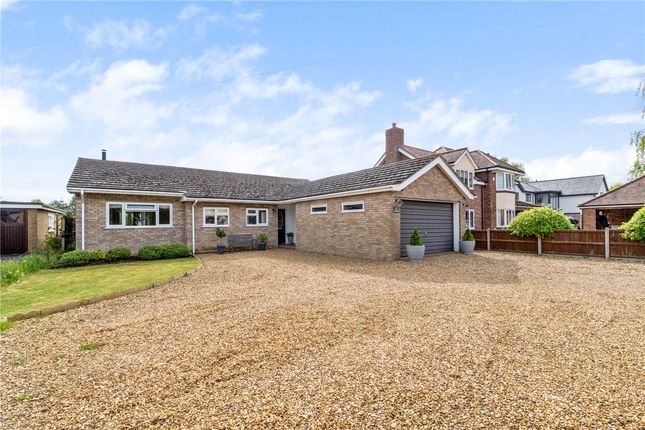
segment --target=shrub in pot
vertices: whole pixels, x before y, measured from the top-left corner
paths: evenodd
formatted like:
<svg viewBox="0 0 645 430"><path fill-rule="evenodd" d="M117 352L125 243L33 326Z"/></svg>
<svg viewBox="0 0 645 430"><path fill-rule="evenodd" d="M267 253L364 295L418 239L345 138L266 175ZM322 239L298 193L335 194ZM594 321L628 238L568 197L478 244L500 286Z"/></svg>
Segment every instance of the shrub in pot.
<svg viewBox="0 0 645 430"><path fill-rule="evenodd" d="M259 241L258 246L258 250L262 250L262 251L266 250L266 248L268 240L268 235L265 233L261 233L258 237Z"/></svg>
<svg viewBox="0 0 645 430"><path fill-rule="evenodd" d="M463 254L469 255L473 253L475 248L475 239L473 234L470 229L466 229L464 233L460 242L460 249Z"/></svg>
<svg viewBox="0 0 645 430"><path fill-rule="evenodd" d="M410 260L412 262L418 263L422 260L425 253L425 246L423 242L417 229L414 229L409 241L410 242L406 246L407 253Z"/></svg>
<svg viewBox="0 0 645 430"><path fill-rule="evenodd" d="M292 244L293 243L294 233L292 232L288 232L287 235L287 242L288 244Z"/></svg>
<svg viewBox="0 0 645 430"><path fill-rule="evenodd" d="M217 253L222 255L225 251L225 247L222 241L226 236L226 232L221 228L218 227L215 232L215 233L219 240L219 244L217 246Z"/></svg>

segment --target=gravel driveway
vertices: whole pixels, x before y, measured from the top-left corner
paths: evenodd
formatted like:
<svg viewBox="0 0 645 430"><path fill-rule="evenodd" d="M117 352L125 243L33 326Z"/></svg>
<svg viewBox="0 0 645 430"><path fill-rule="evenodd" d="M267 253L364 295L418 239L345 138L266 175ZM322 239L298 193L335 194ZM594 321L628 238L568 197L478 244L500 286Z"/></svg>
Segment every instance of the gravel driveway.
<svg viewBox="0 0 645 430"><path fill-rule="evenodd" d="M642 428L645 424L645 263L484 253L468 257L452 254L434 256L417 266L404 262L371 262L289 251L277 250L203 256L204 269L165 287L19 324L3 334L0 344L2 355L0 427L9 429L134 428L446 428ZM104 343L99 349L80 351L79 345L94 342Z"/></svg>

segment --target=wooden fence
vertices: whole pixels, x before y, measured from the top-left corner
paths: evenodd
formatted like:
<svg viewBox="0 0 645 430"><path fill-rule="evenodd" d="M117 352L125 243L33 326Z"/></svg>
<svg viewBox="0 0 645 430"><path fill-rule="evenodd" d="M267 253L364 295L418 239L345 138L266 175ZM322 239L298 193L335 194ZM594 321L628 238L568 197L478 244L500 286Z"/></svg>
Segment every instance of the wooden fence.
<svg viewBox="0 0 645 430"><path fill-rule="evenodd" d="M513 235L507 230L473 230L476 242L476 250L487 250L517 252L540 254L555 254L593 256L608 258L612 257L635 258L645 258L645 243L628 240L622 237L620 231L606 229L604 230L589 230L559 231L552 237L541 239L530 237L520 237Z"/></svg>

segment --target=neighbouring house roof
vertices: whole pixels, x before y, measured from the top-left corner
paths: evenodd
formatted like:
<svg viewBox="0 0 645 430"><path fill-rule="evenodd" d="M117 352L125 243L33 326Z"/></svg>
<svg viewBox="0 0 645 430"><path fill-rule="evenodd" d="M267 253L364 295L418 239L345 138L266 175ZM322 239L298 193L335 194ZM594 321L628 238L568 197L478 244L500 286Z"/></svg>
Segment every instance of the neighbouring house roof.
<svg viewBox="0 0 645 430"><path fill-rule="evenodd" d="M281 201L381 187L398 185L403 183L421 171L435 160L437 156L429 156L375 167L358 171L324 178L312 181L301 179L258 175L159 165L79 158L67 185L68 191L77 192L81 189L91 190L175 193L187 198L198 198L242 200ZM463 185L455 175L453 180L459 188ZM446 170L451 169L444 163Z"/></svg>
<svg viewBox="0 0 645 430"><path fill-rule="evenodd" d="M37 209L58 213L63 215L67 214L65 212L59 209L50 206L45 204L30 202L4 201L0 201L0 208L5 209Z"/></svg>
<svg viewBox="0 0 645 430"><path fill-rule="evenodd" d="M645 206L645 176L642 176L615 189L607 192L578 206L581 207L608 207L617 206L615 207L627 206L636 207L641 206Z"/></svg>
<svg viewBox="0 0 645 430"><path fill-rule="evenodd" d="M501 168L523 174L526 172L518 168L491 155L480 150L475 150L470 152L470 154L476 164L478 169L482 169Z"/></svg>
<svg viewBox="0 0 645 430"><path fill-rule="evenodd" d="M516 200L515 203L516 210L519 209L526 210L524 209L529 209L537 207L541 207L541 205L523 201L519 200Z"/></svg>
<svg viewBox="0 0 645 430"><path fill-rule="evenodd" d="M429 156L435 154L431 151L430 151L420 148L413 147L405 145L400 145L400 149L403 149L403 151L407 152L414 156L416 158L424 157Z"/></svg>
<svg viewBox="0 0 645 430"><path fill-rule="evenodd" d="M597 175L578 177L557 179L540 181L533 181L521 184L525 191L534 192L559 192L562 196L571 195L582 195L586 194L595 195L608 189L604 175Z"/></svg>

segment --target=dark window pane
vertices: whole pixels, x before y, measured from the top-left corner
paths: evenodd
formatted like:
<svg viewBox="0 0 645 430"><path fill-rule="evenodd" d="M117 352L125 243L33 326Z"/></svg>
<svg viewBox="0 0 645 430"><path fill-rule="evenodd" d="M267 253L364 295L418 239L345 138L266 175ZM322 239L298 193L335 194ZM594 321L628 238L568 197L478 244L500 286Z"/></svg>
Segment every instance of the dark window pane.
<svg viewBox="0 0 645 430"><path fill-rule="evenodd" d="M343 205L343 210L345 211L362 210L363 208L363 204L361 203L357 203L355 204L349 204Z"/></svg>
<svg viewBox="0 0 645 430"><path fill-rule="evenodd" d="M155 212L132 212L126 211L126 226L152 226L156 225L156 216Z"/></svg>
<svg viewBox="0 0 645 430"><path fill-rule="evenodd" d="M170 217L170 206L159 206L159 224L162 225L169 225L171 224Z"/></svg>
<svg viewBox="0 0 645 430"><path fill-rule="evenodd" d="M112 205L112 203L109 207L109 225L121 225L122 223L122 205L120 204L116 204Z"/></svg>
<svg viewBox="0 0 645 430"><path fill-rule="evenodd" d="M326 212L327 209L326 206L315 206L311 208L312 213L313 212Z"/></svg>
<svg viewBox="0 0 645 430"><path fill-rule="evenodd" d="M265 210L260 210L259 212L258 210L259 218L259 224L266 224L267 222L267 211Z"/></svg>
<svg viewBox="0 0 645 430"><path fill-rule="evenodd" d="M247 215L247 224L249 225L253 225L257 224L257 219L256 215Z"/></svg>

